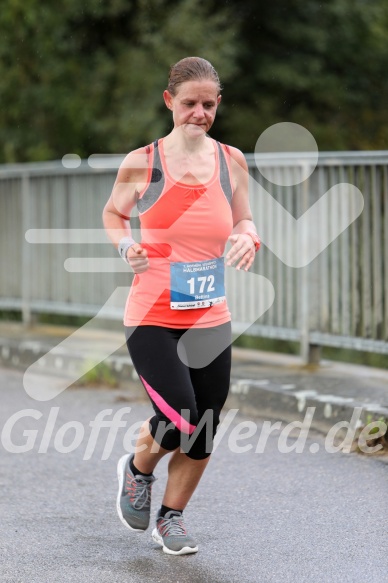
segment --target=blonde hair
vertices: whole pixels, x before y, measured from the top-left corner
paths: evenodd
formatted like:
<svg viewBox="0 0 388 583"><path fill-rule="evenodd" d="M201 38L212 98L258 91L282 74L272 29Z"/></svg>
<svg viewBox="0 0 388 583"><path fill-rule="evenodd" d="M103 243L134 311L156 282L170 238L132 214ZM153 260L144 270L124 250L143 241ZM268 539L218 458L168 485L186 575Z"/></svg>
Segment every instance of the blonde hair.
<svg viewBox="0 0 388 583"><path fill-rule="evenodd" d="M216 84L218 96L220 94L222 87L218 75L216 71L209 61L199 57L186 57L171 66L169 76L167 89L173 97L176 95L179 85L187 81L211 80Z"/></svg>

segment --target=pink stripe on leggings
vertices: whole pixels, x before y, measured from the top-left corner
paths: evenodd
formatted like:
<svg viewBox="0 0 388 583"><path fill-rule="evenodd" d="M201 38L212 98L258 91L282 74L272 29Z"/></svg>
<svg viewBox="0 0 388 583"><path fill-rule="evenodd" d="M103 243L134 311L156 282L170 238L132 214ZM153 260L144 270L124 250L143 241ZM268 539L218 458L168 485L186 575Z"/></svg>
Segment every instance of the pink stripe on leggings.
<svg viewBox="0 0 388 583"><path fill-rule="evenodd" d="M157 406L162 412L181 432L189 434L194 433L196 426L190 424L163 399L147 382L140 374L140 379L141 379L150 397Z"/></svg>

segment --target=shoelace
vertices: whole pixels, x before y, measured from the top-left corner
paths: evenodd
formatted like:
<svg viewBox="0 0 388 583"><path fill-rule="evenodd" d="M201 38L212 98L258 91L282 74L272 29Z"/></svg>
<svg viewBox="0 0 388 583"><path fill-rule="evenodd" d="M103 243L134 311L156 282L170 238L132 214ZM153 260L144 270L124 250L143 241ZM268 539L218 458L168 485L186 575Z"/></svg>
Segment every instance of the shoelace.
<svg viewBox="0 0 388 583"><path fill-rule="evenodd" d="M160 520L159 527L163 536L186 536L186 530L183 523L183 518L180 516L173 516L169 519L163 518Z"/></svg>
<svg viewBox="0 0 388 583"><path fill-rule="evenodd" d="M155 479L149 480L138 477L134 479L127 474L128 495L131 497L131 502L133 507L138 510L141 510L145 507L150 506L151 498L151 489L152 483Z"/></svg>

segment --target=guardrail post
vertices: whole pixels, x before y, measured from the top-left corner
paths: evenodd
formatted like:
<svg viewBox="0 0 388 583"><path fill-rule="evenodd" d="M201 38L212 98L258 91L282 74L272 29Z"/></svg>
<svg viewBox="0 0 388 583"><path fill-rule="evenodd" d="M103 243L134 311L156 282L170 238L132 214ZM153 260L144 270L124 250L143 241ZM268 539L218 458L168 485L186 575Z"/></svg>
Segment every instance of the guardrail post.
<svg viewBox="0 0 388 583"><path fill-rule="evenodd" d="M300 296L299 301L301 302L300 311L301 322L300 325L300 352L303 363L307 364L309 361L309 292L309 268L303 260L303 266L299 268L300 286ZM298 234L299 242L298 248L304 259L307 255L309 240L310 227L305 220L300 226L300 230ZM301 190L303 215L309 209L309 185L310 181L307 177L301 184ZM306 162L301 162L302 172L305 172Z"/></svg>
<svg viewBox="0 0 388 583"><path fill-rule="evenodd" d="M31 204L30 197L30 175L25 171L22 175L22 227L23 235L22 250L21 273L21 282L22 286L21 295L22 317L23 324L26 326L30 326L32 322L31 307L31 245L25 240L25 234L29 227L30 216L30 208Z"/></svg>
<svg viewBox="0 0 388 583"><path fill-rule="evenodd" d="M321 346L316 343L311 341L311 331L319 328L319 288L320 284L319 275L315 261L308 263L308 252L311 246L317 245L315 239L320 236L318 225L305 221L302 222L299 243L303 260L303 267L300 268L300 298L301 304L300 313L301 317L300 342L300 347L301 357L305 365L310 364L319 365L321 354ZM301 185L302 204L303 214L319 200L319 191L313 174L310 175L309 163L306 160L301 162L305 175L308 176Z"/></svg>

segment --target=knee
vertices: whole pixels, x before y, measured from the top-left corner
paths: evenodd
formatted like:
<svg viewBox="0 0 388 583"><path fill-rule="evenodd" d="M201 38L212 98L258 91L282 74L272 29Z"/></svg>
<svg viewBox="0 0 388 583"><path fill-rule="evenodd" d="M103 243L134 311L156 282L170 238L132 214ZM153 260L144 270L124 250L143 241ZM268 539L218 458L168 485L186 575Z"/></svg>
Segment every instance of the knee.
<svg viewBox="0 0 388 583"><path fill-rule="evenodd" d="M150 419L150 432L155 442L159 445L164 449L169 450L174 450L179 447L180 441L180 432L174 424L166 418L160 418L156 415Z"/></svg>
<svg viewBox="0 0 388 583"><path fill-rule="evenodd" d="M196 460L200 460L208 458L213 450L213 442L219 420L219 413L209 408L202 416L194 432L188 435L181 434L181 450L190 458Z"/></svg>

